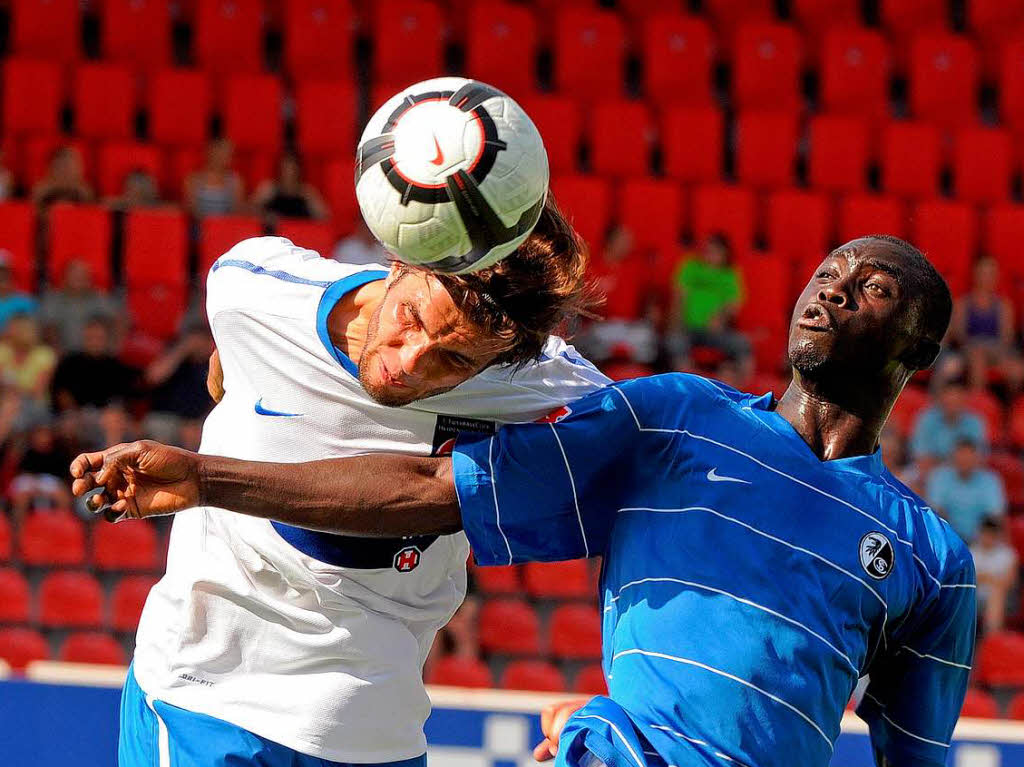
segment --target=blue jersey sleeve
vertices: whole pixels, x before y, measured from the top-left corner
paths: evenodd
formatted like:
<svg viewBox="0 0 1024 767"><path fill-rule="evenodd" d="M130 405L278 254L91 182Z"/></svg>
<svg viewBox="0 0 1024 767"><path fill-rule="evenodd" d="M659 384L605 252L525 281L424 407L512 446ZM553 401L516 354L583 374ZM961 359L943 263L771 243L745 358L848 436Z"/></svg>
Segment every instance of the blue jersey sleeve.
<svg viewBox="0 0 1024 767"><path fill-rule="evenodd" d="M976 628L976 597L974 564L964 546L960 566L937 589L937 595L905 634L891 638L887 654L872 664L869 684L857 713L868 722L874 747L893 764L902 767L917 765L940 766L946 764L952 734L966 693L974 649Z"/></svg>

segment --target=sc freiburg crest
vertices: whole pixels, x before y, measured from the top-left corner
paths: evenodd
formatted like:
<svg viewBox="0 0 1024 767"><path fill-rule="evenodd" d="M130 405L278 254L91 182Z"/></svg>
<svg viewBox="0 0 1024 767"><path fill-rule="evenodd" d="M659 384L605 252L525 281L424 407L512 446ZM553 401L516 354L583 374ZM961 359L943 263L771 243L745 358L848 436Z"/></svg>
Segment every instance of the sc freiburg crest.
<svg viewBox="0 0 1024 767"><path fill-rule="evenodd" d="M889 540L881 532L868 532L861 540L859 546L859 555L862 566L869 576L877 580L885 579L891 572L894 565L894 550Z"/></svg>

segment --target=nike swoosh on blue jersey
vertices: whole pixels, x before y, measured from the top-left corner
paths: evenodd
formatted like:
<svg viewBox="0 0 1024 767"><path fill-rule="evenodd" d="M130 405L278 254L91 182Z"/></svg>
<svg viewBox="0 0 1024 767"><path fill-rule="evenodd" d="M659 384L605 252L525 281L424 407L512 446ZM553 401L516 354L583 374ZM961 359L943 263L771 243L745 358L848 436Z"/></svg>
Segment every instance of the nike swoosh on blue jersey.
<svg viewBox="0 0 1024 767"><path fill-rule="evenodd" d="M262 406L262 397L254 404L254 409L257 414L265 416L280 417L298 417L304 414L291 413L278 411L267 409Z"/></svg>
<svg viewBox="0 0 1024 767"><path fill-rule="evenodd" d="M714 467L708 471L706 476L709 481L714 482L730 482L747 484L751 484L751 482L743 479L717 475L717 467Z"/></svg>

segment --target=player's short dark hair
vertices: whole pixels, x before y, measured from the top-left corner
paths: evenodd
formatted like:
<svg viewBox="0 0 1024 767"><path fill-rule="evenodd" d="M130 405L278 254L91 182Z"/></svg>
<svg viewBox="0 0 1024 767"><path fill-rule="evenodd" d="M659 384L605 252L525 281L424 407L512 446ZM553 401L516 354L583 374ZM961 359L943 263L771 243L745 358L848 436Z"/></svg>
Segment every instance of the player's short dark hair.
<svg viewBox="0 0 1024 767"><path fill-rule="evenodd" d="M587 314L599 302L587 279L588 252L585 244L562 213L549 192L544 208L532 233L517 249L494 265L477 272L461 275L434 274L470 320L490 333L511 344L507 350L498 355L492 364L522 365L534 361L540 356L547 338L565 328L572 319Z"/></svg>
<svg viewBox="0 0 1024 767"><path fill-rule="evenodd" d="M921 306L919 321L919 329L922 337L937 344L941 342L947 331L952 316L953 302L950 290L945 280L923 253L912 244L895 236L884 234L874 234L859 239L873 240L882 242L902 257L906 270L906 275L911 291L920 298Z"/></svg>

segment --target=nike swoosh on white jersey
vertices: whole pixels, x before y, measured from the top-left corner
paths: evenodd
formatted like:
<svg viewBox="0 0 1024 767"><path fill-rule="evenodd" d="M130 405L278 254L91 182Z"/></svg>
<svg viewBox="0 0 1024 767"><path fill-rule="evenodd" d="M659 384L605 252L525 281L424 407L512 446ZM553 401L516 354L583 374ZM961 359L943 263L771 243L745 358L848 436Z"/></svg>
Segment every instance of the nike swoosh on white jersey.
<svg viewBox="0 0 1024 767"><path fill-rule="evenodd" d="M706 476L709 481L714 482L730 482L746 484L752 484L751 482L743 479L725 476L721 476L717 474L717 467L714 467L708 471Z"/></svg>

